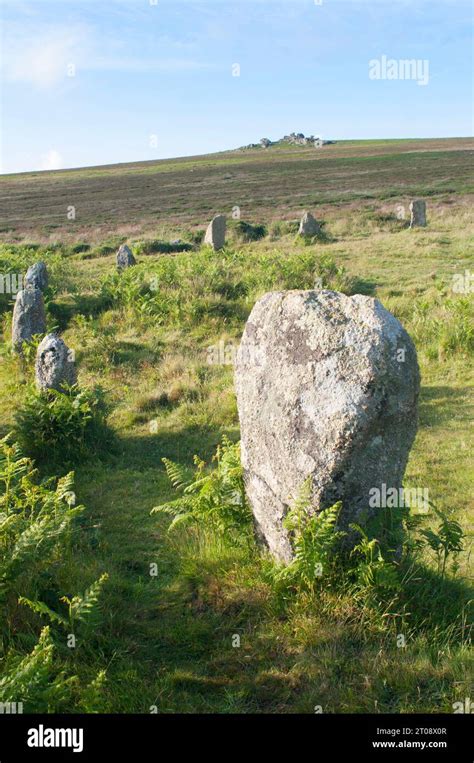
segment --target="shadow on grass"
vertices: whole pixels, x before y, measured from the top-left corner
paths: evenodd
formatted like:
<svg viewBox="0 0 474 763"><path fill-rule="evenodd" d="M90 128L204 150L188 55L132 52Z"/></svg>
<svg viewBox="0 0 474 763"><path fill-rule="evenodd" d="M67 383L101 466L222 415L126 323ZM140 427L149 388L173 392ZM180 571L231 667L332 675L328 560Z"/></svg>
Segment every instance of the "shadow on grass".
<svg viewBox="0 0 474 763"><path fill-rule="evenodd" d="M116 447L110 455L119 469L128 466L134 469L147 469L152 467L163 468L161 459L165 457L182 464L192 466L194 455L198 455L208 462L214 454L217 446L225 434L235 441L238 437L233 428L218 428L214 426L206 428L196 426L181 429L174 432L160 432L146 436L135 436L131 437L121 436L116 437Z"/></svg>
<svg viewBox="0 0 474 763"><path fill-rule="evenodd" d="M140 243L140 254L146 256L156 254L165 254L185 252L193 251L194 247L192 243L178 241L172 242L157 240L146 241L146 240Z"/></svg>
<svg viewBox="0 0 474 763"><path fill-rule="evenodd" d="M127 612L113 636L131 647L127 665L152 662L157 676L167 676L148 688L160 695L161 710L227 712L233 707L245 712L310 712L313 705L322 703L333 711L370 712L378 705L378 711L398 712L407 706L420 709L420 686L423 690L423 707L426 711L444 704L443 694L452 695L456 672L447 670L438 654L448 645L453 648L466 641L467 633L459 624L460 608L467 600L468 588L459 581L443 580L426 568L420 569L407 587L405 597L410 607L410 620L427 639L422 655L407 650L404 654L389 640L381 647L380 632L337 613L338 599L334 598L334 616L319 617L317 598L300 613L302 630L297 631L299 620L290 609L285 617L272 617L268 597L273 595L264 588L257 569L249 557L230 551L200 556L198 542L195 557L190 558L186 541L176 544L159 541L162 570L154 587L150 585L114 591L117 607L128 592ZM348 686L354 679L354 668L363 675L371 675L364 695L348 692ZM245 570L243 579L235 578L235 569ZM236 634L240 639L237 649L232 647Z"/></svg>
<svg viewBox="0 0 474 763"><path fill-rule="evenodd" d="M355 295L356 294L360 294L368 296L374 296L377 284L373 281L369 279L355 278L355 279L351 288L351 293Z"/></svg>
<svg viewBox="0 0 474 763"><path fill-rule="evenodd" d="M79 294L74 296L74 311L88 316L96 317L113 306L112 305L112 301L107 297L101 294Z"/></svg>
<svg viewBox="0 0 474 763"><path fill-rule="evenodd" d="M439 629L450 630L455 628L458 639L467 639L472 631L472 605L474 601L474 589L465 579L442 576L435 570L420 564L409 571L404 582L402 594L402 600L408 604L411 622L424 630L428 635L431 631L436 636ZM464 621L460 621L461 614L464 614Z"/></svg>
<svg viewBox="0 0 474 763"><path fill-rule="evenodd" d="M111 307L111 301L99 294L83 294L79 295L74 295L73 300L67 299L63 300L57 299L49 301L47 305L47 309L57 327L62 331L66 330L71 320L75 315L80 314L87 316L96 317Z"/></svg>
<svg viewBox="0 0 474 763"><path fill-rule="evenodd" d="M277 594L264 582L258 551L220 542L204 530L207 540L193 527L177 529L177 535L166 535L167 519L149 515L152 506L177 495L168 485L160 458L166 456L191 468L195 452L209 461L225 430L187 427L173 432L160 432L155 435L118 438L120 453L109 456L111 462L87 475L87 465L80 467L79 481L94 482L89 500L84 500L93 518L103 523L103 539L96 553L102 553L103 567L111 573L110 584L104 593L104 607L107 611L100 643L104 655L112 658L107 682L113 687L114 712L143 712L150 704L157 704L162 712L265 712L311 712L315 704L340 712L386 711L446 709L454 696L456 672L439 659L439 650L460 645L468 636L459 616L473 593L464 581L443 578L423 565L411 570L397 606L409 614L408 623L422 638L420 649L400 651L390 637L381 646L381 635L365 612L363 623L348 600L342 605L335 591L330 614L321 615L317 597L298 609L295 596L285 611L277 613L273 600ZM370 678L364 690L351 691L355 671ZM150 560L158 562L158 575L151 581L149 575ZM235 634L241 637L239 648L232 646ZM126 690L116 692L123 681Z"/></svg>
<svg viewBox="0 0 474 763"><path fill-rule="evenodd" d="M114 346L113 357L111 360L114 366L128 365L137 368L142 363L146 362L153 363L158 363L162 354L159 349L155 350L151 349L143 343L128 341L117 341Z"/></svg>
<svg viewBox="0 0 474 763"><path fill-rule="evenodd" d="M460 418L461 409L460 407L464 399L466 400L466 417L468 416L467 405L470 395L470 390L467 388L455 388L443 386L422 386L421 391L419 408L420 426L438 426L450 421L454 418Z"/></svg>

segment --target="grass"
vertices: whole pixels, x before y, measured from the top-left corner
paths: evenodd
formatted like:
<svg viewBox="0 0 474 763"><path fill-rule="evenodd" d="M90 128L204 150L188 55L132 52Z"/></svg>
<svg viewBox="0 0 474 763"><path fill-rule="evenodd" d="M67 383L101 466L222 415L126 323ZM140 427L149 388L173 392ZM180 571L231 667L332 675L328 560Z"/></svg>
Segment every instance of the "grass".
<svg viewBox="0 0 474 763"><path fill-rule="evenodd" d="M240 207L243 218L251 223L294 218L305 208L317 205L323 218L336 206L353 201L359 206L365 202L420 195L446 198L473 191L470 163L474 142L467 137L439 140L342 142L319 149L294 146L275 147L265 150L236 151L198 157L42 173L30 173L0 177L0 202L3 210L0 240L84 243L101 245L108 236L143 237L144 233L155 238L177 238L183 225L203 227L214 214L221 212L230 216L235 205ZM75 220L67 219L67 205L75 207Z"/></svg>
<svg viewBox="0 0 474 763"><path fill-rule="evenodd" d="M138 265L119 279L114 275L114 254L106 252L111 233L96 241L59 235L61 246L50 248L39 235L40 248L6 245L0 255L4 267L20 268L42 257L53 274L47 302L50 325L60 325L66 344L76 349L81 387L103 386L112 409L108 423L114 434L114 446L76 468L75 492L86 508L77 545L62 576L63 591L83 591L105 571L110 575L102 593L103 615L92 649L85 645L74 655L74 671L87 683L103 668L107 679L97 708L105 712L148 712L154 705L162 712L316 712L451 712L453 703L471 695L468 608L472 572L471 551L473 525L472 476L472 296L452 293L452 276L472 268L473 221L466 196L441 197L428 202L429 227L411 232L392 212L407 199L401 194L389 202L335 203L325 216L327 240L306 245L296 240L292 227L270 226L276 214L266 215L264 202L250 223L267 225L267 236L246 243L237 238L221 253L200 250L189 235L188 221L176 228L166 212L166 222L174 237L193 243L194 251L162 254L158 244L145 246ZM408 464L405 485L429 487L432 502L461 522L467 537L458 572L441 579L429 554L407 575L402 594L394 602L370 606L344 587L282 596L273 583L268 561L252 540L237 545L205 528L188 527L167 536L167 519L149 514L153 507L174 497L161 460L164 456L191 468L195 452L208 461L224 433L235 441L239 435L230 359L252 305L261 294L271 289L312 288L318 277L329 287L372 294L401 319L417 345L422 375L419 432ZM4 343L0 355L0 418L2 435L13 427L16 410L24 404L32 378L32 363L15 360L7 349L10 305L4 302ZM376 183L382 198L393 192L408 159L385 145L376 148L391 152L386 160L357 156L350 162L328 157L328 174L341 160L354 191L357 168L381 165ZM164 222L150 227L132 233L134 242L167 241ZM441 167L445 157L419 153L416 164L434 185L433 167ZM224 363L209 365L209 348L222 347ZM435 515L420 518L424 528L436 527ZM92 170L79 172L85 183L95 176ZM57 182L71 182L74 173L63 173ZM309 160L296 156L292 172ZM268 174L282 168L269 160ZM212 183L212 169L205 169L206 181ZM104 184L107 171L97 171ZM261 199L259 185L251 192ZM278 211L286 205L277 197ZM401 633L407 646L398 646Z"/></svg>

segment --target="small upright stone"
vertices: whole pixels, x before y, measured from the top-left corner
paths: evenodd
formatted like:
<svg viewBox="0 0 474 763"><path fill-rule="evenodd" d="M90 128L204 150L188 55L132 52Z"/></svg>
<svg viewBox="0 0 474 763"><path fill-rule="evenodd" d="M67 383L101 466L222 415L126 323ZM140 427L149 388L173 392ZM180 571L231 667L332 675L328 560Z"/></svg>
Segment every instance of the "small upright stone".
<svg viewBox="0 0 474 763"><path fill-rule="evenodd" d="M426 202L423 200L415 200L410 203L409 207L411 215L410 228L417 227L426 227Z"/></svg>
<svg viewBox="0 0 474 763"><path fill-rule="evenodd" d="M221 249L225 246L226 226L226 217L223 215L216 215L208 226L205 236L204 244L210 245L216 251Z"/></svg>
<svg viewBox="0 0 474 763"><path fill-rule="evenodd" d="M21 351L22 343L31 341L34 335L44 334L46 330L46 319L43 296L39 289L32 288L28 288L18 292L16 298L13 314L12 333L12 345L15 350Z"/></svg>
<svg viewBox="0 0 474 763"><path fill-rule="evenodd" d="M132 266L136 264L136 261L130 248L126 245L121 245L118 251L116 260L117 262L117 269L122 270Z"/></svg>
<svg viewBox="0 0 474 763"><path fill-rule="evenodd" d="M299 235L304 237L307 236L315 236L321 233L321 229L319 224L314 217L310 212L305 211L301 219L299 230Z"/></svg>
<svg viewBox="0 0 474 763"><path fill-rule="evenodd" d="M77 374L71 350L67 346L63 340L55 334L51 333L46 336L39 345L37 352L35 369L36 375L36 383L39 390L54 389L61 392L65 384L71 386L77 382Z"/></svg>
<svg viewBox="0 0 474 763"><path fill-rule="evenodd" d="M38 289L42 291L46 290L48 286L48 274L46 265L43 261L39 261L30 266L27 271L24 281L25 288L29 288Z"/></svg>

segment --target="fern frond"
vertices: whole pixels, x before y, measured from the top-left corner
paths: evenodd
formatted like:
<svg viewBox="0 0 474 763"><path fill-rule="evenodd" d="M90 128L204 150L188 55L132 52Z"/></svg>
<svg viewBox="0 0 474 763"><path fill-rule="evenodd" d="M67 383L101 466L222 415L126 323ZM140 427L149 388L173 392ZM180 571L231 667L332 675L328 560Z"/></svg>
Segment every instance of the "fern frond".
<svg viewBox="0 0 474 763"><path fill-rule="evenodd" d="M105 573L88 588L82 596L77 596L72 599L71 606L71 619L85 622L91 619L97 610L99 598L103 587L108 578L108 574Z"/></svg>
<svg viewBox="0 0 474 763"><path fill-rule="evenodd" d="M163 460L168 478L175 489L184 489L190 481L187 475L187 471L185 467L166 458L161 459Z"/></svg>
<svg viewBox="0 0 474 763"><path fill-rule="evenodd" d="M80 705L82 712L90 714L101 712L102 698L103 690L107 679L105 670L100 670L94 679L83 689L80 701Z"/></svg>
<svg viewBox="0 0 474 763"><path fill-rule="evenodd" d="M74 492L74 480L75 476L73 470L66 475L58 480L56 491L56 495L60 500L64 500L69 495Z"/></svg>
<svg viewBox="0 0 474 763"><path fill-rule="evenodd" d="M175 488L182 492L182 497L176 501L170 502L152 509L152 514L162 513L174 517L169 531L181 525L193 522L202 523L224 533L229 530L245 529L246 533L251 527L251 512L246 498L240 456L239 444L232 443L228 438L224 438L213 459L217 466L206 472L206 463L197 456L194 457L195 473L193 479L187 479L187 469L167 459L163 459L169 479ZM234 542L240 542L238 533L233 533Z"/></svg>
<svg viewBox="0 0 474 763"><path fill-rule="evenodd" d="M157 514L162 513L173 517L181 513L192 511L195 504L194 499L186 496L184 496L172 501L168 502L159 506L155 507L151 510L151 514Z"/></svg>
<svg viewBox="0 0 474 763"><path fill-rule="evenodd" d="M38 601L33 601L21 596L20 595L18 602L27 606L33 611L41 615L47 616L51 621L60 623L65 626L69 624L67 619L58 613L48 607L44 602Z"/></svg>
<svg viewBox="0 0 474 763"><path fill-rule="evenodd" d="M14 660L6 674L0 680L0 700L4 702L18 701L18 697L25 699L40 688L46 686L50 673L54 646L50 634L49 626L45 626L41 632L39 640L31 652L22 659Z"/></svg>

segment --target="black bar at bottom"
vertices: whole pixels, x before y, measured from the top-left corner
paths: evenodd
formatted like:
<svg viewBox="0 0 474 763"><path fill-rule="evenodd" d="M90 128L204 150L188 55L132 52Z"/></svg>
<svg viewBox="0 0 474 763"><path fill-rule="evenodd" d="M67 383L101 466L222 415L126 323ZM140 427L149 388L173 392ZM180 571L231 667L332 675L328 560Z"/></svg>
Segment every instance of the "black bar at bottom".
<svg viewBox="0 0 474 763"><path fill-rule="evenodd" d="M225 760L239 756L245 762L251 754L253 759L261 749L267 760L273 752L284 754L285 749L292 749L292 761L306 748L312 760L327 760L329 753L339 757L359 755L382 760L409 756L416 757L421 761L442 760L471 763L474 758L472 741L473 719L470 714L434 715L203 715L4 715L0 716L0 763L16 763L20 761L104 761L113 759L138 761L174 758L178 755L217 757Z"/></svg>

